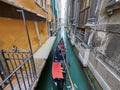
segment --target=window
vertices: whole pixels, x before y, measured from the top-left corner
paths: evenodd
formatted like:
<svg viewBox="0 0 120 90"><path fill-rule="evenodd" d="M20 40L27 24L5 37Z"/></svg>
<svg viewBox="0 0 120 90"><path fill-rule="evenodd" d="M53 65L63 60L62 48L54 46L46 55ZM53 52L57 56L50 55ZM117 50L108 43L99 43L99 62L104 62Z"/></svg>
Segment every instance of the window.
<svg viewBox="0 0 120 90"><path fill-rule="evenodd" d="M86 7L89 7L90 5L90 0L87 0L86 3Z"/></svg>
<svg viewBox="0 0 120 90"><path fill-rule="evenodd" d="M42 7L43 5L43 0L35 0L36 4Z"/></svg>
<svg viewBox="0 0 120 90"><path fill-rule="evenodd" d="M79 22L80 20L79 24L82 25L86 24L88 16L88 13L90 5L90 0L83 0L81 3L80 13Z"/></svg>
<svg viewBox="0 0 120 90"><path fill-rule="evenodd" d="M35 0L35 1L39 6L40 4L40 0Z"/></svg>
<svg viewBox="0 0 120 90"><path fill-rule="evenodd" d="M43 8L46 9L46 0L43 0Z"/></svg>
<svg viewBox="0 0 120 90"><path fill-rule="evenodd" d="M44 9L47 9L47 1L45 0L35 0L35 2L36 4Z"/></svg>
<svg viewBox="0 0 120 90"><path fill-rule="evenodd" d="M76 33L77 39L81 40L81 42L86 43L87 43L89 37L89 33L86 31L85 26L85 25L88 21L88 17L91 3L91 0L82 0L80 4L80 8L79 19L79 26L76 32L78 33ZM93 0L93 1L94 1L95 0Z"/></svg>
<svg viewBox="0 0 120 90"><path fill-rule="evenodd" d="M115 3L120 1L120 0L108 0L107 6L109 6Z"/></svg>

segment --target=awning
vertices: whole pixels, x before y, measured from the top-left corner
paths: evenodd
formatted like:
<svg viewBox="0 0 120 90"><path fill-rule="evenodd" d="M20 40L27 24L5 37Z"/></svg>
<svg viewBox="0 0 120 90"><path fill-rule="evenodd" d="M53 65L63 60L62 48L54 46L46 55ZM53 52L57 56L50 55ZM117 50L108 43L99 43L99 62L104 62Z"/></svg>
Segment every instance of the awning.
<svg viewBox="0 0 120 90"><path fill-rule="evenodd" d="M61 63L59 62L53 62L52 67L52 76L55 80L55 78L59 78L63 79L64 78L62 72L61 67Z"/></svg>

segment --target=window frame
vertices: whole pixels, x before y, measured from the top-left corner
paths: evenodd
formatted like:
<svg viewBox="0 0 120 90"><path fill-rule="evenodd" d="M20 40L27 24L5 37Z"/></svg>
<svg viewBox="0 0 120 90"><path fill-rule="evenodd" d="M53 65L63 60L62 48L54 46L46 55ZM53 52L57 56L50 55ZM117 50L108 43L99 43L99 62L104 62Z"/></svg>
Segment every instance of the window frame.
<svg viewBox="0 0 120 90"><path fill-rule="evenodd" d="M42 3L40 1L42 0L35 0L35 3L40 6L42 6L40 4Z"/></svg>

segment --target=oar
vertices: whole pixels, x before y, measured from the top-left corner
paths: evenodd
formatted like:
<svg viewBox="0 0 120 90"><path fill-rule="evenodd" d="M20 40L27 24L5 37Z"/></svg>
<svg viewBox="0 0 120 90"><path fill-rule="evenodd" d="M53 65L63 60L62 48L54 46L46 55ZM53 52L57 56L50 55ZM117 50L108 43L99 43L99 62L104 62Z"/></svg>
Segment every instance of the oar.
<svg viewBox="0 0 120 90"><path fill-rule="evenodd" d="M68 67L66 63L66 60L63 53L62 52L61 48L60 48L62 55L65 65L68 75L70 81L71 87L72 85L72 90L75 90L74 85L69 72Z"/></svg>

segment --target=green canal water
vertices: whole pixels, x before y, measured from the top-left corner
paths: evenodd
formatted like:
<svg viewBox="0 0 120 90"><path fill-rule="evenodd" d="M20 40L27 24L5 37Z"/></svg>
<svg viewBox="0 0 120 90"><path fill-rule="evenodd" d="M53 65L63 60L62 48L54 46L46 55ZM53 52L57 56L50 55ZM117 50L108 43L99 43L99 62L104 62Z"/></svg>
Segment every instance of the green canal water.
<svg viewBox="0 0 120 90"><path fill-rule="evenodd" d="M62 37L63 37L64 41L65 41L66 49L66 59L67 63L70 63L70 65L69 69L70 75L72 79L75 89L76 90L93 90L89 88L91 87L90 86L86 78L82 68L79 63L78 60L78 59L75 55L74 51L66 35L66 33L64 29L64 28L58 32L56 38L55 42L54 43L53 47L50 54L48 58L45 66L43 70L37 86L35 90L57 90L57 89L54 85L51 73L52 64L52 60L54 53L55 47L56 49L57 44ZM71 87L70 82L68 76L66 76L66 89L64 90L72 90Z"/></svg>

